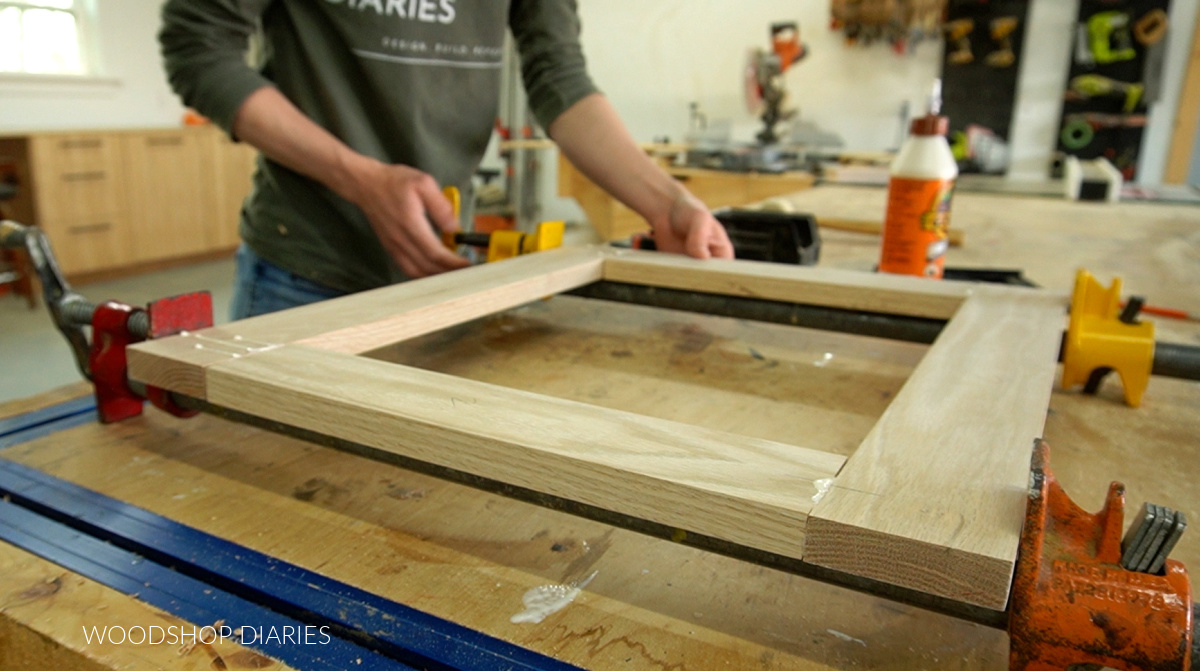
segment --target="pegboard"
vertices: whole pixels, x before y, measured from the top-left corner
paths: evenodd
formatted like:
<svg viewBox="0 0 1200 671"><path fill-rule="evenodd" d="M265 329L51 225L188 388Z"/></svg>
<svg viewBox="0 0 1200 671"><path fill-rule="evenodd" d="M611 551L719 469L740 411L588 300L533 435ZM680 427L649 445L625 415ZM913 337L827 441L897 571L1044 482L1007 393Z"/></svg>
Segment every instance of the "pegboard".
<svg viewBox="0 0 1200 671"><path fill-rule="evenodd" d="M1085 159L1107 157L1129 180L1137 177L1139 155L1148 107L1160 97L1170 0L1082 0L1073 38L1072 56L1058 137L1058 151Z"/></svg>
<svg viewBox="0 0 1200 671"><path fill-rule="evenodd" d="M951 0L948 6L944 32L946 42L943 57L943 112L950 120L950 141L959 162L960 172L1004 174L1009 166L1009 139L1015 106L1018 77L1026 30L1029 0Z"/></svg>

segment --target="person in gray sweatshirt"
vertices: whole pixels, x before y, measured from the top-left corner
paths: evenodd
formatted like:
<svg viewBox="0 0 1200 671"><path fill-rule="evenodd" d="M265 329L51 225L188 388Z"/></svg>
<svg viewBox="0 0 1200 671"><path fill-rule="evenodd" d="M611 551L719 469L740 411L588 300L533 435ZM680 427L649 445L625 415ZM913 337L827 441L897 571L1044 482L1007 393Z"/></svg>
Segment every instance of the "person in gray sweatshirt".
<svg viewBox="0 0 1200 671"><path fill-rule="evenodd" d="M703 258L733 256L727 235L705 206L646 156L589 77L579 40L580 25L574 0L166 0L159 39L169 82L184 102L234 137L261 150L253 191L243 206L233 316L240 318L464 267L467 261L444 247L430 222L447 232L459 225L440 186L453 185L465 190L488 144L497 113L505 31L511 28L520 56L522 76L534 116L564 153L585 175L651 222L658 249ZM262 28L262 66L252 68L245 59L249 38Z"/></svg>

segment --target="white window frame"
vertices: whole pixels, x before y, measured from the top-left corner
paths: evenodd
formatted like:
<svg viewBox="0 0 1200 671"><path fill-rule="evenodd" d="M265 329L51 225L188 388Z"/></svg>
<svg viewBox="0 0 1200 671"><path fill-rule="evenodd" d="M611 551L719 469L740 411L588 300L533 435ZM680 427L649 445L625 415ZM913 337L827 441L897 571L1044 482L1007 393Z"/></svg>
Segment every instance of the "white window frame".
<svg viewBox="0 0 1200 671"><path fill-rule="evenodd" d="M94 0L71 0L71 7L67 9L48 7L26 0L0 0L0 10L13 7L23 10L37 9L66 12L74 16L81 68L81 72L30 72L26 70L8 70L0 71L0 78L35 79L75 79L94 78L99 75L99 56L93 37L93 24Z"/></svg>

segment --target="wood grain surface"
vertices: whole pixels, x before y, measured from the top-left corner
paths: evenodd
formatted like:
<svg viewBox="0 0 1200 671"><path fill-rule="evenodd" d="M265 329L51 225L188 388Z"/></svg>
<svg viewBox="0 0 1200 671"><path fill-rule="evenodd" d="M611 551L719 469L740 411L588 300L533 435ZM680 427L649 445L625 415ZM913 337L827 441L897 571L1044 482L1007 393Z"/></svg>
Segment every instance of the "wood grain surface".
<svg viewBox="0 0 1200 671"><path fill-rule="evenodd" d="M213 404L428 463L680 529L797 558L802 554L805 519L818 491L815 481L834 477L845 460L841 456L523 392L432 372L298 346L287 347L208 368L208 398Z"/></svg>
<svg viewBox="0 0 1200 671"><path fill-rule="evenodd" d="M151 410L147 416L116 426L85 426L4 451L1 455L407 604L588 668L673 669L729 668L812 669L1007 668L1007 644L1003 633L455 485L383 464L211 418L178 421ZM660 389L690 389L676 409L655 408L668 420L701 416L719 431L752 425L768 440L792 440L827 403L831 412L804 444L845 453L858 442L922 351L864 353L854 367L876 366L887 374L838 387L839 364L853 358L833 344L753 339L673 317L675 325L630 337L601 312L594 335L573 327L557 331L543 319L526 316L536 305L482 322L483 333L455 338L453 329L416 340L401 362L548 394L607 395L601 404L640 403ZM954 225L968 232L967 245L949 250L950 265L1017 268L1051 291L1069 292L1076 268L1084 265L1103 278L1120 273L1128 291L1145 295L1154 303L1200 313L1200 211L1193 207L1134 204L1104 205L958 193L953 208ZM1116 381L1105 383L1097 397L1055 391L1044 433L1052 447L1054 469L1070 495L1087 510L1098 510L1110 480L1126 482L1132 508L1145 499L1193 514L1200 506L1194 436L1200 435L1200 384L1154 377L1141 409L1124 407ZM819 187L793 197L796 208L852 218L881 217L885 193L877 188ZM530 587L572 580L599 571L577 602L538 625L509 624ZM823 232L822 266L867 271L877 262L878 242L864 235ZM1159 339L1200 345L1200 327L1159 318ZM1185 534L1173 556L1191 566L1200 562L1200 535ZM74 605L45 600L39 618L69 617ZM753 368L773 363L800 380L794 387ZM800 401L809 385L830 384L832 400ZM836 356L826 369L802 363L825 347ZM62 639L39 636L43 654L52 655ZM596 381L596 364L605 356L617 365ZM789 408L803 408L802 426L789 425ZM855 396L865 399L858 421L849 421ZM705 412L704 386L720 391ZM760 418L733 416L755 408L767 409ZM583 373L574 383L561 377L575 368ZM5 632L12 616L0 615Z"/></svg>
<svg viewBox="0 0 1200 671"><path fill-rule="evenodd" d="M998 610L1006 605L1024 517L1032 445L1041 436L1056 372L1055 362L1065 317L1065 301L1043 292L980 287L943 331L937 341L810 516L805 555L812 563Z"/></svg>
<svg viewBox="0 0 1200 671"><path fill-rule="evenodd" d="M618 282L865 311L940 319L949 319L970 291L968 285L947 282L939 283L911 277L889 276L749 261L700 261L682 256L630 250L612 251L604 266L604 279Z"/></svg>
<svg viewBox="0 0 1200 671"><path fill-rule="evenodd" d="M462 272L372 292L372 305L389 305L390 315L360 323L362 299L357 296L233 324L225 329L238 334L213 348L213 329L161 341L139 351L130 372L137 380L192 385L203 377L203 397L219 406L502 483L797 559L811 553L819 565L996 609L1005 604L1021 525L1020 497L1012 486L1028 468L1028 445L1040 435L1061 329L1062 300L1044 292L746 262L700 261L672 255L580 248L493 264ZM838 474L843 461L828 453L713 432L442 375L350 356L460 323L599 279L952 320L901 397L906 401L870 433L852 472ZM927 505L909 484L932 484L912 477L926 471L927 446L935 444L932 426L958 441L956 459L940 472L951 483L981 476L980 463L995 480L979 483L981 496ZM835 480L821 533L804 541L808 512L825 491L814 482ZM998 401L995 423L985 424L963 410ZM317 309L324 310L324 331L284 345L302 329L310 329ZM1022 357L1017 374L1004 374L1012 356ZM474 286L486 269L498 285ZM196 362L216 350L229 360ZM930 410L920 421L906 424L918 409ZM276 326L278 333L262 331L264 321ZM138 377L149 368L157 380ZM929 515L946 521L929 526ZM890 490L878 483L899 482Z"/></svg>
<svg viewBox="0 0 1200 671"><path fill-rule="evenodd" d="M129 374L133 379L203 399L206 394L204 371L215 363L251 356L297 340L330 351L360 353L565 291L600 279L601 253L594 248L572 248L544 252L427 278L419 282L389 287L244 320L176 337L139 344L129 349Z"/></svg>
<svg viewBox="0 0 1200 671"><path fill-rule="evenodd" d="M2 456L393 600L588 669L689 670L728 668L787 670L936 668L946 662L972 669L1006 669L1007 644L1002 632L505 498L322 447L205 416L181 421L150 409L146 416L115 425L87 425L6 450ZM522 594L535 587L578 580L597 573L577 601L539 624L512 624L510 618L522 610ZM74 604L47 601L40 612L42 618L74 617ZM61 646L62 633L48 641ZM0 574L11 565L0 560Z"/></svg>
<svg viewBox="0 0 1200 671"><path fill-rule="evenodd" d="M800 445L848 456L854 452L928 350L928 346L889 340L565 296L560 296L371 352L372 358L550 396L766 440Z"/></svg>
<svg viewBox="0 0 1200 671"><path fill-rule="evenodd" d="M59 671L99 671L105 669L178 669L186 671L211 671L215 669L258 669L283 670L290 667L226 639L191 647L165 643L136 645L95 639L96 630L108 627L122 627L121 639L125 639L129 627L161 627L165 638L167 627L181 627L190 632L192 624L8 544L0 543L0 668L13 671L52 669Z"/></svg>

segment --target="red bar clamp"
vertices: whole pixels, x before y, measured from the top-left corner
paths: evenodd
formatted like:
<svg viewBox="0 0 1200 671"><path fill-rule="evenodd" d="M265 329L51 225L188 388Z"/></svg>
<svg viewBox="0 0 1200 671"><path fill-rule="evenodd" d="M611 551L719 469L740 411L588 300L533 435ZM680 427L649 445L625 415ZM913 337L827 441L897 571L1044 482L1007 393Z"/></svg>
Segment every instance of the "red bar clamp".
<svg viewBox="0 0 1200 671"><path fill-rule="evenodd" d="M1158 573L1130 570L1123 566L1122 531L1124 512L1124 485L1112 482L1104 508L1097 515L1089 514L1072 502L1049 469L1049 447L1039 440L1034 452L1030 496L1010 602L1010 669L1014 671L1056 671L1087 663L1127 671L1191 671L1193 608L1191 586L1185 566L1160 556Z"/></svg>
<svg viewBox="0 0 1200 671"><path fill-rule="evenodd" d="M110 423L141 415L144 398L129 386L126 349L130 344L213 326L211 295L207 292L196 292L152 302L143 310L112 301L98 305L92 315L92 342L89 354L89 368L95 390L100 422ZM180 407L172 401L168 392L159 388L147 386L146 397L157 407L175 416L190 417L197 412Z"/></svg>

